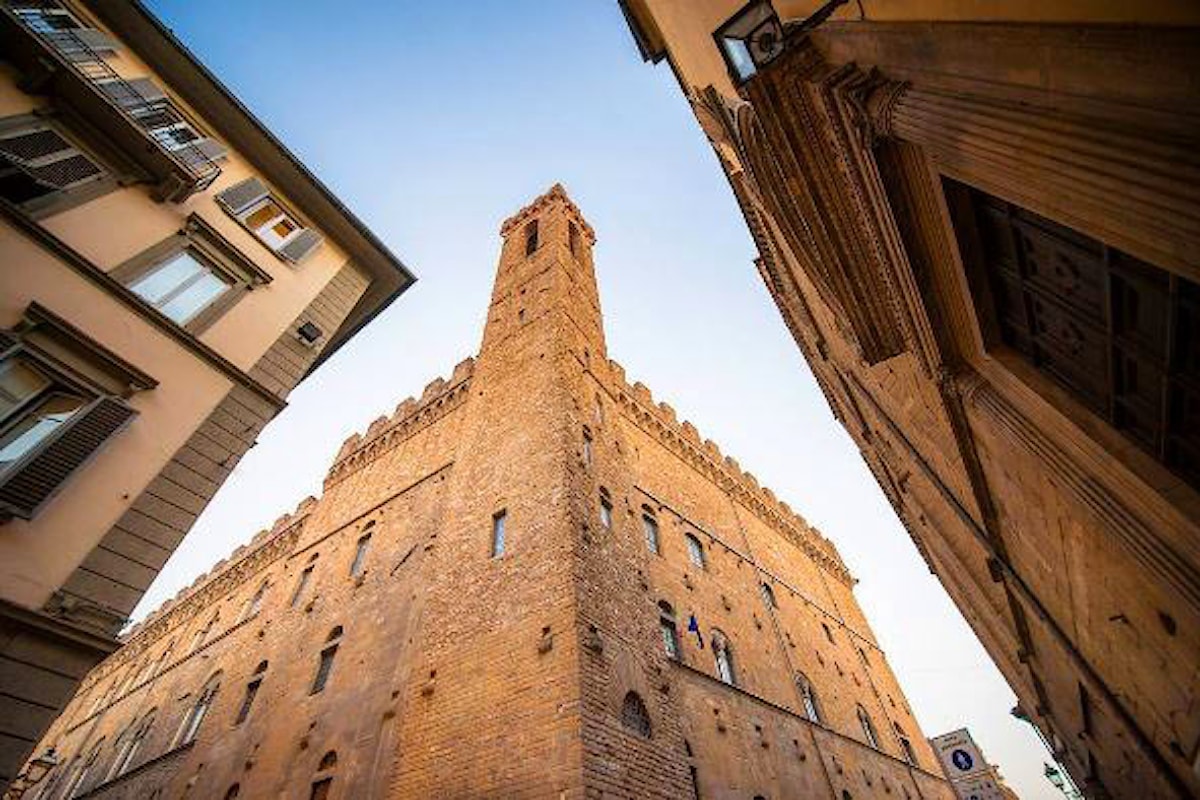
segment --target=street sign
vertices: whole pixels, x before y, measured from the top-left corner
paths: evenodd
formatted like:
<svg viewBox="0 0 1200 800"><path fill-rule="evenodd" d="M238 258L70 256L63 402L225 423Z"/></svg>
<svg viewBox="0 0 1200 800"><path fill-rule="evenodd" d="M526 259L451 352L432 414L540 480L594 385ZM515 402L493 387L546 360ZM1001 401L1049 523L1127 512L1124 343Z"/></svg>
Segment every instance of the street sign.
<svg viewBox="0 0 1200 800"><path fill-rule="evenodd" d="M953 782L991 772L990 768L970 734L965 728L930 739L931 744L941 760L945 774Z"/></svg>

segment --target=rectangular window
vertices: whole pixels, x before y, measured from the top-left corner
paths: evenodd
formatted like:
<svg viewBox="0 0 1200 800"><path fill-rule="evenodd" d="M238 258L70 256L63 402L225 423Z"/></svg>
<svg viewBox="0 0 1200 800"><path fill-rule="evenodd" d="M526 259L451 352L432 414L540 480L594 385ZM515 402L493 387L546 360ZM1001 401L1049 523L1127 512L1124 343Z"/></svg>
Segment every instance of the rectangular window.
<svg viewBox="0 0 1200 800"><path fill-rule="evenodd" d="M108 171L92 156L81 149L62 132L40 118L27 115L0 120L0 197L37 216L44 216L96 197L115 185Z"/></svg>
<svg viewBox="0 0 1200 800"><path fill-rule="evenodd" d="M573 222L569 222L568 229L568 234L569 250L572 256L578 257L579 252L579 233L578 226Z"/></svg>
<svg viewBox="0 0 1200 800"><path fill-rule="evenodd" d="M128 285L130 289L149 304L180 325L186 325L233 287L232 281L196 253L185 250L174 254L148 270Z"/></svg>
<svg viewBox="0 0 1200 800"><path fill-rule="evenodd" d="M365 561L371 538L370 533L363 536L358 540L354 558L351 565L350 572L351 576L357 577L363 574Z"/></svg>
<svg viewBox="0 0 1200 800"><path fill-rule="evenodd" d="M585 427L583 434L583 459L585 466L591 467L593 455L592 450L592 437L590 432Z"/></svg>
<svg viewBox="0 0 1200 800"><path fill-rule="evenodd" d="M314 568L310 565L303 569L299 577L294 591L289 604L290 606L294 607L302 596L307 585L311 577Z"/></svg>
<svg viewBox="0 0 1200 800"><path fill-rule="evenodd" d="M1191 485L1200 487L1200 389L1195 388L1200 374L1200 286L1015 205L953 181L945 181L964 253L978 255L973 296L983 319L992 323L1003 343Z"/></svg>
<svg viewBox="0 0 1200 800"><path fill-rule="evenodd" d="M304 227L296 216L288 210L280 199L272 194L264 183L256 177L250 177L217 193L217 200L223 208L276 254L288 261L296 263L304 259L322 243L322 237L314 230Z"/></svg>
<svg viewBox="0 0 1200 800"><path fill-rule="evenodd" d="M538 222L536 219L529 222L524 229L525 235L525 253L527 256L532 255L537 250L539 243L539 237Z"/></svg>
<svg viewBox="0 0 1200 800"><path fill-rule="evenodd" d="M670 659L678 661L680 657L678 635L676 627L672 621L665 619L660 619L660 630L662 635L665 652Z"/></svg>
<svg viewBox="0 0 1200 800"><path fill-rule="evenodd" d="M493 559L502 556L505 550L505 535L506 511L502 510L494 515L492 521L492 526L491 547L490 554Z"/></svg>
<svg viewBox="0 0 1200 800"><path fill-rule="evenodd" d="M606 529L611 529L613 520L612 515L612 505L611 501L607 495L602 495L600 501L600 518L602 527Z"/></svg>
<svg viewBox="0 0 1200 800"><path fill-rule="evenodd" d="M253 680L247 686L246 693L242 704L240 708L234 724L239 725L245 721L249 714L261 684L261 680Z"/></svg>
<svg viewBox="0 0 1200 800"><path fill-rule="evenodd" d="M649 550L653 553L660 554L659 535L659 530L657 521L648 514L644 514L642 518L646 543Z"/></svg>

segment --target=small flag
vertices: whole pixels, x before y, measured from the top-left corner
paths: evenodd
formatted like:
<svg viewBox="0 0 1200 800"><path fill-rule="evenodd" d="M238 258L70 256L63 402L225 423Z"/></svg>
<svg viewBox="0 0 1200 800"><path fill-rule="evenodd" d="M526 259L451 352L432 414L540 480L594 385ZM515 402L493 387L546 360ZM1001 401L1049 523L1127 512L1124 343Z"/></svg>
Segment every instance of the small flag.
<svg viewBox="0 0 1200 800"><path fill-rule="evenodd" d="M698 645L700 649L704 649L704 643L702 634L701 634L699 625L695 615L690 615L687 631L696 633Z"/></svg>

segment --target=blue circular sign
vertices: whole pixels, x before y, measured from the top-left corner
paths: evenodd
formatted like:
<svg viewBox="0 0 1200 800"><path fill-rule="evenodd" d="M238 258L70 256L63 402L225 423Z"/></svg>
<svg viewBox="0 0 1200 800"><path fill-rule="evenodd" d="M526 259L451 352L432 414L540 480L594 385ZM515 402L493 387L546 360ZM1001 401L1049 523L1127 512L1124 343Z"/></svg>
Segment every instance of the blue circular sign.
<svg viewBox="0 0 1200 800"><path fill-rule="evenodd" d="M951 755L951 760L955 767L963 771L970 770L974 763L972 758L969 753L962 749L955 749Z"/></svg>

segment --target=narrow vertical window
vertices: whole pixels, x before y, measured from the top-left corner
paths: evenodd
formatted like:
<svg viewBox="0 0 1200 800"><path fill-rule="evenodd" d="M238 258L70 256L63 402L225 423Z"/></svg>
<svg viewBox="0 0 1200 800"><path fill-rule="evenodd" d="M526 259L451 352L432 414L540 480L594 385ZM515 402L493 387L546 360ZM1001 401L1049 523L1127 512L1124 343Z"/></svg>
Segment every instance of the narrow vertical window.
<svg viewBox="0 0 1200 800"><path fill-rule="evenodd" d="M492 519L492 526L491 547L490 554L492 558L497 558L503 555L505 551L506 519L507 514L505 509L495 513Z"/></svg>
<svg viewBox="0 0 1200 800"><path fill-rule="evenodd" d="M315 566L315 562L319 554L315 553L309 558L309 562L301 572L299 576L292 596L289 603L292 607L296 606L303 594L312 576Z"/></svg>
<svg viewBox="0 0 1200 800"><path fill-rule="evenodd" d="M357 542L355 553L350 569L350 575L353 577L360 577L365 571L364 566L371 539L371 534L367 533L359 538Z"/></svg>
<svg viewBox="0 0 1200 800"><path fill-rule="evenodd" d="M525 228L525 253L527 256L532 255L537 250L539 242L538 222L535 218L527 224Z"/></svg>
<svg viewBox="0 0 1200 800"><path fill-rule="evenodd" d="M592 435L590 430L586 425L583 429L583 458L585 466L591 467L593 457L592 444Z"/></svg>
<svg viewBox="0 0 1200 800"><path fill-rule="evenodd" d="M834 644L835 642L832 632L830 628L826 623L822 622L821 624L825 635L830 644Z"/></svg>
<svg viewBox="0 0 1200 800"><path fill-rule="evenodd" d="M325 687L332 671L336 654L339 647L343 631L341 625L332 629L320 654L318 668L309 695L320 693Z"/></svg>
<svg viewBox="0 0 1200 800"><path fill-rule="evenodd" d="M721 681L732 686L737 686L733 657L728 640L722 632L714 631L712 638L712 647L718 676Z"/></svg>
<svg viewBox="0 0 1200 800"><path fill-rule="evenodd" d="M247 685L245 695L234 724L239 725L245 721L250 712L265 675L268 665L268 661L264 661L259 664Z"/></svg>
<svg viewBox="0 0 1200 800"><path fill-rule="evenodd" d="M857 715L864 735L864 739L868 745L874 749L879 750L878 738L872 721L866 709L859 705L857 708Z"/></svg>
<svg viewBox="0 0 1200 800"><path fill-rule="evenodd" d="M905 759L909 764L916 766L917 762L915 751L910 740L899 723L893 723L899 743Z"/></svg>
<svg viewBox="0 0 1200 800"><path fill-rule="evenodd" d="M594 403L593 418L596 425L601 425L603 422L603 408L600 396L597 392L594 399Z"/></svg>
<svg viewBox="0 0 1200 800"><path fill-rule="evenodd" d="M195 703L185 717L178 736L177 746L182 746L190 743L195 740L201 725L210 709L220 686L220 672L210 678L202 689Z"/></svg>
<svg viewBox="0 0 1200 800"><path fill-rule="evenodd" d="M577 257L579 254L579 230L577 225L573 221L568 224L568 242L571 255Z"/></svg>
<svg viewBox="0 0 1200 800"><path fill-rule="evenodd" d="M701 569L706 569L706 559L702 543L696 537L691 534L685 534L685 541L690 560L697 567Z"/></svg>
<svg viewBox="0 0 1200 800"><path fill-rule="evenodd" d="M796 679L797 686L801 696L805 716L812 722L818 724L822 724L822 717L819 702L814 688L809 680L802 674L797 674Z"/></svg>
<svg viewBox="0 0 1200 800"><path fill-rule="evenodd" d="M602 487L600 491L600 519L602 527L606 530L611 530L612 526L612 510L613 508L611 499L607 489Z"/></svg>
<svg viewBox="0 0 1200 800"><path fill-rule="evenodd" d="M333 779L331 776L314 781L311 787L310 800L327 800L330 796Z"/></svg>
<svg viewBox="0 0 1200 800"><path fill-rule="evenodd" d="M765 582L760 584L760 591L765 605L766 605L770 608L777 608L778 604L775 595L771 586Z"/></svg>
<svg viewBox="0 0 1200 800"><path fill-rule="evenodd" d="M262 603L268 588L268 583L264 580L251 598L247 602L241 618L243 621L255 617L260 612Z"/></svg>
<svg viewBox="0 0 1200 800"><path fill-rule="evenodd" d="M644 533L647 546L652 553L659 554L660 552L659 527L653 511L649 506L643 505L642 509L643 513L642 518Z"/></svg>
<svg viewBox="0 0 1200 800"><path fill-rule="evenodd" d="M659 617L661 634L663 641L664 650L669 658L676 661L680 660L680 644L678 630L674 611L671 605L665 601L660 601L658 605L660 613Z"/></svg>
<svg viewBox="0 0 1200 800"><path fill-rule="evenodd" d="M191 650L194 651L203 646L209 639L209 635L219 619L219 611L213 614L213 615L202 629L196 633L192 643Z"/></svg>

